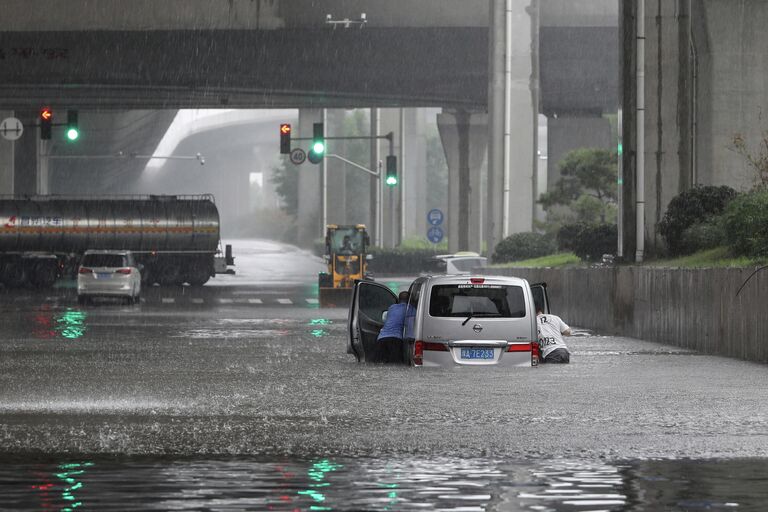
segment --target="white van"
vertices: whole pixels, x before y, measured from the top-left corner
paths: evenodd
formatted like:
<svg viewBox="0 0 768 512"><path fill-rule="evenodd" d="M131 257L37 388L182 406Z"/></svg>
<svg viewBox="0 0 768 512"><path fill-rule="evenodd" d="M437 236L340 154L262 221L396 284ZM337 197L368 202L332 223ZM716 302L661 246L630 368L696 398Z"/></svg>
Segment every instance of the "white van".
<svg viewBox="0 0 768 512"><path fill-rule="evenodd" d="M403 336L403 362L413 366L452 366L456 365L477 366L534 366L538 364L536 305L539 304L545 313L549 313L549 302L545 283L529 284L524 278L489 276L425 276L417 279L409 286L410 298ZM348 320L348 336L347 352L356 356L358 361L366 361L366 354L373 354L377 336L383 325L384 312L397 301L396 295L384 285L370 281L358 281L355 285Z"/></svg>
<svg viewBox="0 0 768 512"><path fill-rule="evenodd" d="M438 255L430 259L427 263L428 272L435 274L445 274L449 275L458 274L470 274L476 268L485 267L487 264L487 258L481 256L475 252L466 251L450 254Z"/></svg>

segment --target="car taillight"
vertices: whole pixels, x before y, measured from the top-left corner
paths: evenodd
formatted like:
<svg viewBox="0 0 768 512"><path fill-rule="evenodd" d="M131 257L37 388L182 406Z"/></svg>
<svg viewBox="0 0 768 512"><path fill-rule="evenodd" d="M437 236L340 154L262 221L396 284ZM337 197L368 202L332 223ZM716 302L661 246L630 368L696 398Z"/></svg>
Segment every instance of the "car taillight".
<svg viewBox="0 0 768 512"><path fill-rule="evenodd" d="M483 284L485 280L484 278L470 278L470 282L473 284Z"/></svg>
<svg viewBox="0 0 768 512"><path fill-rule="evenodd" d="M519 343L517 344L512 344L508 346L507 352L527 352L532 351L532 348L534 345L537 346L536 344L528 343Z"/></svg>
<svg viewBox="0 0 768 512"><path fill-rule="evenodd" d="M423 358L424 342L420 340L416 340L414 344L414 350L413 361L415 366L421 366L423 363Z"/></svg>
<svg viewBox="0 0 768 512"><path fill-rule="evenodd" d="M126 275L131 273L131 269L129 268L121 268L116 270L115 269L115 273L123 274L127 274Z"/></svg>
<svg viewBox="0 0 768 512"><path fill-rule="evenodd" d="M534 342L533 344L532 342L532 351L531 362L532 366L538 366L538 365L540 361L540 348L538 343Z"/></svg>
<svg viewBox="0 0 768 512"><path fill-rule="evenodd" d="M78 271L79 274L88 274L93 273L92 269L84 267L80 267Z"/></svg>
<svg viewBox="0 0 768 512"><path fill-rule="evenodd" d="M448 351L448 347L445 345L441 343L436 343L424 342L423 346L423 350L436 351Z"/></svg>

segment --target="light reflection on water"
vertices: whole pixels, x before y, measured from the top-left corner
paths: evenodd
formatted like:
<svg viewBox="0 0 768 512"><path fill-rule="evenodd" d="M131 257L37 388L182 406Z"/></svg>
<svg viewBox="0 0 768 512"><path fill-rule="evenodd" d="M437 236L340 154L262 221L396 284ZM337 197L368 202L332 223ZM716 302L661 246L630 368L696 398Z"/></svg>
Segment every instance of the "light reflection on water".
<svg viewBox="0 0 768 512"><path fill-rule="evenodd" d="M736 510L740 511L763 510L768 498L768 460L696 461L641 461L618 464L567 461L519 462L443 459L329 459L270 461L247 459L199 460L193 459L129 459L73 460L34 463L0 459L0 507L4 510L162 510L255 510L308 511L338 510L547 511L641 511L672 510L687 511Z"/></svg>
<svg viewBox="0 0 768 512"><path fill-rule="evenodd" d="M39 339L49 339L62 338L72 340L81 338L85 333L87 329L86 321L87 315L85 311L74 308L67 308L62 311L53 311L48 304L41 306L39 310L35 312L32 318L32 332L35 337Z"/></svg>

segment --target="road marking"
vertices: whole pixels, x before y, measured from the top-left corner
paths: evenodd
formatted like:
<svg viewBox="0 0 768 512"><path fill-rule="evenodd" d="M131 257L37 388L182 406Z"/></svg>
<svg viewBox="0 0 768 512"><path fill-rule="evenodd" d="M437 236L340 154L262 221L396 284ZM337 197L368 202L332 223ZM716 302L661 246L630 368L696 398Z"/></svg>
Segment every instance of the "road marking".
<svg viewBox="0 0 768 512"><path fill-rule="evenodd" d="M280 298L276 300L278 303L287 305L289 304L293 304L292 300L287 298Z"/></svg>
<svg viewBox="0 0 768 512"><path fill-rule="evenodd" d="M312 304L318 304L319 302L319 300L315 298L309 298L305 299L307 303Z"/></svg>
<svg viewBox="0 0 768 512"><path fill-rule="evenodd" d="M262 304L262 299L256 298L250 298L249 300L248 298L248 303L253 304Z"/></svg>
<svg viewBox="0 0 768 512"><path fill-rule="evenodd" d="M234 302L233 299L225 298L220 298L219 301L220 303L225 304L230 304Z"/></svg>
<svg viewBox="0 0 768 512"><path fill-rule="evenodd" d="M170 304L175 303L175 298L162 298L162 303L166 304Z"/></svg>
<svg viewBox="0 0 768 512"><path fill-rule="evenodd" d="M200 298L193 298L191 299L192 303L197 304L202 304L204 301L204 299Z"/></svg>

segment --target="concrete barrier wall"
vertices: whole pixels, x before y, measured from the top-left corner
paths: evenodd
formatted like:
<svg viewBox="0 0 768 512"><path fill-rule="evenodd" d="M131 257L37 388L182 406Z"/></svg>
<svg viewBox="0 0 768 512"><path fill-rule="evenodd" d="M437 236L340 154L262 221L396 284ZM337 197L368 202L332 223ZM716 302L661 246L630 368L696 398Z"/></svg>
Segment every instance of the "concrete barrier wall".
<svg viewBox="0 0 768 512"><path fill-rule="evenodd" d="M617 267L613 268L521 269L484 269L485 274L510 275L526 278L531 282L546 281L553 311L569 324L594 330L603 334L617 334L694 349L707 354L721 355L768 363L768 269L757 273L736 298L736 292L755 269L669 269L638 267Z"/></svg>

